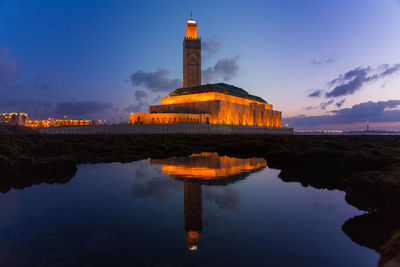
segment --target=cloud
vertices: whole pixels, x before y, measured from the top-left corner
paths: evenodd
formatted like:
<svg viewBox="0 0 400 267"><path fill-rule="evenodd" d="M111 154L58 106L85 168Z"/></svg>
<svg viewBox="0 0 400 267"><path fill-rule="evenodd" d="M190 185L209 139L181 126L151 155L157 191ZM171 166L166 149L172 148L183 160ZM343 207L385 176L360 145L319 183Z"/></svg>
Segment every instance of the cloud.
<svg viewBox="0 0 400 267"><path fill-rule="evenodd" d="M134 93L134 95L136 99L136 100L141 101L142 99L147 97L147 95L146 91L142 90L136 90Z"/></svg>
<svg viewBox="0 0 400 267"><path fill-rule="evenodd" d="M345 100L346 99L342 99L342 100L337 102L335 105L339 108L344 104Z"/></svg>
<svg viewBox="0 0 400 267"><path fill-rule="evenodd" d="M204 84L205 83L209 83L219 81L228 81L238 75L239 65L238 66L239 55L237 55L237 56L229 58L220 59L213 67L210 67L202 71L202 76Z"/></svg>
<svg viewBox="0 0 400 267"><path fill-rule="evenodd" d="M315 126L325 124L341 124L361 122L395 122L400 121L400 110L395 108L400 108L400 100L389 100L385 101L373 102L371 101L358 104L351 107L332 111L333 115L311 116L299 115L301 116L289 117L284 119L285 122L292 126Z"/></svg>
<svg viewBox="0 0 400 267"><path fill-rule="evenodd" d="M18 62L16 58L10 56L9 54L10 50L8 48L4 47L0 47L0 86L6 86L8 85L16 79L18 74Z"/></svg>
<svg viewBox="0 0 400 267"><path fill-rule="evenodd" d="M0 112L25 112L29 114L34 114L36 108L39 109L39 115L51 113L53 109L53 104L49 102L44 102L41 100L36 100L32 97L18 96L11 96L8 92L4 91L0 91ZM8 86L9 89L13 86Z"/></svg>
<svg viewBox="0 0 400 267"><path fill-rule="evenodd" d="M322 90L318 89L317 90L313 90L312 92L307 95L310 97L320 97L322 92L323 92Z"/></svg>
<svg viewBox="0 0 400 267"><path fill-rule="evenodd" d="M123 108L123 111L128 112L134 112L132 113L139 112L143 112L147 106L148 106L146 102L144 102L140 101L137 105L132 104L127 107Z"/></svg>
<svg viewBox="0 0 400 267"><path fill-rule="evenodd" d="M391 65L385 64L378 67L380 68L374 69L371 67L367 67L365 68L359 67L349 71L332 80L328 83L328 87L334 89L324 95L327 97L336 97L354 94L355 92L359 90L365 85L369 83L386 77L400 71L400 64Z"/></svg>
<svg viewBox="0 0 400 267"><path fill-rule="evenodd" d="M152 178L144 184L135 183L132 188L132 195L137 198L155 198L164 201L170 199L170 195L172 190L176 191L182 188L182 184L172 179L162 176L160 177L154 177Z"/></svg>
<svg viewBox="0 0 400 267"><path fill-rule="evenodd" d="M123 108L123 111L128 112L133 112L133 113L137 112L141 112L145 111L148 106L148 102L142 100L148 97L148 93L146 91L142 90L136 90L134 93L135 99L139 102L136 104L132 104L127 107Z"/></svg>
<svg viewBox="0 0 400 267"><path fill-rule="evenodd" d="M326 110L326 107L332 104L334 101L333 99L329 100L328 102L324 102L320 104L320 108L323 110Z"/></svg>
<svg viewBox="0 0 400 267"><path fill-rule="evenodd" d="M53 112L53 113L57 115L78 116L82 116L92 114L96 114L101 113L113 107L110 103L102 103L94 101L80 101L78 102L63 102L56 104L56 106Z"/></svg>
<svg viewBox="0 0 400 267"><path fill-rule="evenodd" d="M130 76L130 80L133 86L142 86L147 89L153 92L168 92L182 86L182 79L172 79L168 78L170 71L162 68L158 68L158 70L154 72L150 72L138 71L134 73ZM238 75L239 66L238 65L239 55L234 57L221 59L212 67L202 70L202 74L203 82L207 83L219 81L228 81ZM137 90L135 93L135 98L140 101L141 99L145 97L146 92L142 90ZM212 46L216 46L215 44Z"/></svg>
<svg viewBox="0 0 400 267"><path fill-rule="evenodd" d="M334 97L343 96L347 95L352 94L358 90L366 83L376 79L377 76L368 77L367 75L371 67L365 68L358 67L333 80L328 83L331 86L335 86L331 92L325 93L326 97Z"/></svg>
<svg viewBox="0 0 400 267"><path fill-rule="evenodd" d="M390 75L400 70L400 64L396 64L392 66L390 66L386 64L384 65L380 66L384 68L384 70L380 75L380 77L384 77L385 76Z"/></svg>
<svg viewBox="0 0 400 267"><path fill-rule="evenodd" d="M157 95L153 100L153 102L157 102L161 100L161 96L159 95Z"/></svg>
<svg viewBox="0 0 400 267"><path fill-rule="evenodd" d="M99 114L113 107L110 103L101 103L93 101L67 102L56 103L46 102L40 99L36 99L31 97L7 96L9 95L4 93L6 92L0 93L0 112L26 112L30 116L34 117L36 109L38 110L38 115L39 119L44 119L51 117L59 118L65 115L69 117L82 118L82 116Z"/></svg>
<svg viewBox="0 0 400 267"><path fill-rule="evenodd" d="M240 197L237 191L233 189L227 188L222 188L224 189L218 188L208 187L207 190L207 194L205 194L205 199L206 199L215 203L220 209L225 210L233 211L237 213L238 214L240 214L240 207L239 209L240 201Z"/></svg>
<svg viewBox="0 0 400 267"><path fill-rule="evenodd" d="M330 101L320 103L318 106L308 106L303 109L310 110L315 110L317 109L326 110L327 106L331 105L334 101L332 98L331 100L328 100Z"/></svg>
<svg viewBox="0 0 400 267"><path fill-rule="evenodd" d="M202 48L203 58L208 58L216 54L219 50L221 46L221 45L218 41L216 36L211 36L211 37L202 42Z"/></svg>
<svg viewBox="0 0 400 267"><path fill-rule="evenodd" d="M174 89L178 88L182 86L182 81L179 79L172 79L168 78L170 71L162 68L158 68L158 70L154 72L150 72L138 71L129 76L133 86L142 86L154 92L170 91Z"/></svg>
<svg viewBox="0 0 400 267"><path fill-rule="evenodd" d="M317 65L319 66L323 64L328 64L332 63L336 61L337 57L336 55L331 55L333 56L327 56L321 59L313 59L310 63L313 65Z"/></svg>
<svg viewBox="0 0 400 267"><path fill-rule="evenodd" d="M311 110L319 108L319 106L316 107L312 106L308 106L304 108L307 110Z"/></svg>
<svg viewBox="0 0 400 267"><path fill-rule="evenodd" d="M40 90L47 90L51 89L50 85L46 82L44 80L40 75L37 75L35 79L35 81L34 88Z"/></svg>

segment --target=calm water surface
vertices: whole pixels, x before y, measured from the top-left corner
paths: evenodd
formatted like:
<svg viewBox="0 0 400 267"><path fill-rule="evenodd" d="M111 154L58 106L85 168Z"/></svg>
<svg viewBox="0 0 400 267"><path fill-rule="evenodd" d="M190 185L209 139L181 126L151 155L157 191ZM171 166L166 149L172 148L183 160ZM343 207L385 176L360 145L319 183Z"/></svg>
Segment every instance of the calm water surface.
<svg viewBox="0 0 400 267"><path fill-rule="evenodd" d="M185 158L175 158L164 160L144 160L126 164L114 163L110 164L80 165L76 176L65 184L42 184L19 190L12 190L5 194L0 194L0 266L122 266L145 265L169 266L174 265L212 266L376 266L378 255L375 251L358 245L342 232L341 227L347 219L363 213L345 203L343 192L322 190L302 186L298 183L286 183L278 178L279 170L269 169L263 159L252 158L244 160L218 156L212 153L204 153Z"/></svg>

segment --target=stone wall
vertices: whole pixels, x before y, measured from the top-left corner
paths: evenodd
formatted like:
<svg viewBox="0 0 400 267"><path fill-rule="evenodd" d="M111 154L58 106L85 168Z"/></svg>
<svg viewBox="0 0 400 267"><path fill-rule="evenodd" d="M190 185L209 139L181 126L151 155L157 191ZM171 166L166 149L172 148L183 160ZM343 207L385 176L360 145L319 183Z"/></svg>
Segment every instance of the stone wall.
<svg viewBox="0 0 400 267"><path fill-rule="evenodd" d="M210 114L201 114L179 113L134 113L130 115L130 123L133 124L175 124L179 123L180 124L185 123L183 124L192 123L209 123L210 119Z"/></svg>
<svg viewBox="0 0 400 267"><path fill-rule="evenodd" d="M38 133L45 134L293 134L293 128L279 127L265 127L251 126L229 125L207 124L121 124L119 125L105 125L83 126L72 126L48 128L40 128Z"/></svg>

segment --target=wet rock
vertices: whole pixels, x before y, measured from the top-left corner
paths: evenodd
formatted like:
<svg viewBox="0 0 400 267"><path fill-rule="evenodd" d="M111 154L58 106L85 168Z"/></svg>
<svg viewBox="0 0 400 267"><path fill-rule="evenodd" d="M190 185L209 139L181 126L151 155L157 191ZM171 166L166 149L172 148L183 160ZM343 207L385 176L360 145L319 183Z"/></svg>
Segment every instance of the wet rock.
<svg viewBox="0 0 400 267"><path fill-rule="evenodd" d="M382 247L391 237L396 231L400 230L400 214L399 210L379 210L367 213L362 215L356 216L348 220L343 224L342 229L345 234L350 237L352 241L360 245L373 249L379 253L380 253Z"/></svg>
<svg viewBox="0 0 400 267"><path fill-rule="evenodd" d="M400 267L400 231L398 231L398 232L394 234L390 240L381 248L381 256L379 262L378 267Z"/></svg>
<svg viewBox="0 0 400 267"><path fill-rule="evenodd" d="M400 210L400 164L395 164L384 168L383 170L378 170L363 172L357 174L348 179L344 180L342 184L346 192L346 196L345 198L348 203L362 210L387 209Z"/></svg>

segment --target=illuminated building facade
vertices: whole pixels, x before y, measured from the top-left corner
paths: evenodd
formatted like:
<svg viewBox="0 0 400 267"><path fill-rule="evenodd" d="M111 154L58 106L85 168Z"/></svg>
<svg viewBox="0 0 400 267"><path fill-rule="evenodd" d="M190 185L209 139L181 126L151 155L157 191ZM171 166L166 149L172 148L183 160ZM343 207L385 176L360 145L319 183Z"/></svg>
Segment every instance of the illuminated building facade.
<svg viewBox="0 0 400 267"><path fill-rule="evenodd" d="M130 118L130 124L165 124L188 123L243 125L252 126L277 127L281 127L281 119L282 115L280 111L273 110L273 106L261 98L250 94L241 88L223 83L207 84L201 85L201 40L197 34L197 24L191 16L186 26L186 35L183 42L183 87L177 89L172 92L168 96L161 99L161 105L149 106L149 113L131 113Z"/></svg>
<svg viewBox="0 0 400 267"><path fill-rule="evenodd" d="M10 113L0 113L0 123L9 124L7 125L12 125L27 126L29 121L29 118L27 114L22 112L12 112Z"/></svg>
<svg viewBox="0 0 400 267"><path fill-rule="evenodd" d="M214 185L218 185L243 179L251 172L257 171L266 167L267 163L265 159L255 157L246 159L236 158L225 156L219 156L218 153L202 152L204 153L193 154L188 157L174 157L167 159L150 159L150 164L161 164L161 170L163 174L168 174L179 180L183 180L184 186L184 208L185 224L184 228L187 233L187 244L189 250L197 250L199 245L199 239L200 235L203 230L203 220L202 215L203 211L202 200L202 184Z"/></svg>
<svg viewBox="0 0 400 267"><path fill-rule="evenodd" d="M52 127L71 126L84 126L93 125L93 121L89 120L79 120L63 119L59 119L49 118L46 120L36 120L28 121L26 125L26 126L34 128L47 128Z"/></svg>
<svg viewBox="0 0 400 267"><path fill-rule="evenodd" d="M47 128L51 127L72 126L82 126L93 125L93 121L89 120L85 120L59 119L49 118L46 120L29 120L29 116L23 112L12 112L10 113L0 113L0 124L15 125L23 126L27 127L36 128Z"/></svg>

